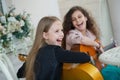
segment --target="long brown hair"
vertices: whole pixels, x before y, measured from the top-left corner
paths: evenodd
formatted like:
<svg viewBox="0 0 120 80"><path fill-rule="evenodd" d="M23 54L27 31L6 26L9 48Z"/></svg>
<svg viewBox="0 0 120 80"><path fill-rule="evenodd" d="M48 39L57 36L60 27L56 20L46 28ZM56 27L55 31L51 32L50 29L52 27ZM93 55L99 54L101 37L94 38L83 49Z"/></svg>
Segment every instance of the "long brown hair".
<svg viewBox="0 0 120 80"><path fill-rule="evenodd" d="M47 16L45 17L44 17L40 20L38 25L36 31L35 39L32 47L29 53L26 63L26 80L35 80L34 66L34 62L38 51L39 49L40 48L46 44L46 43L43 37L43 32L48 32L48 31L52 25L55 21L59 20L57 17L53 16Z"/></svg>
<svg viewBox="0 0 120 80"><path fill-rule="evenodd" d="M66 48L66 35L69 31L70 30L75 28L72 23L72 14L76 11L80 11L86 18L87 16L86 28L93 33L96 37L98 40L100 38L100 34L99 29L97 26L97 25L92 16L90 16L90 15L86 10L79 6L75 6L73 7L68 11L64 17L63 25L64 35L65 35L63 41L63 47Z"/></svg>

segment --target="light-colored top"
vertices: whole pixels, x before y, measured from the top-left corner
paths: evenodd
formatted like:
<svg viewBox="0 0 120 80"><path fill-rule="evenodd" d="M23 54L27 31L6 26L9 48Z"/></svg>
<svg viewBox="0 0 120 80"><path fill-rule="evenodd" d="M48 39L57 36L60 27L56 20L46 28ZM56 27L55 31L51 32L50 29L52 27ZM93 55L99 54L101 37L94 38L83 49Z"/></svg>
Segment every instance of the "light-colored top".
<svg viewBox="0 0 120 80"><path fill-rule="evenodd" d="M66 49L69 50L70 50L72 45L75 44L80 44L83 37L82 33L78 30L76 29L72 30L70 30L66 37ZM86 36L90 38L91 40L95 40L96 38L88 29L86 32Z"/></svg>
<svg viewBox="0 0 120 80"><path fill-rule="evenodd" d="M99 56L99 60L104 63L107 64L116 65L114 66L119 66L120 68L120 46L118 47L117 47L110 49L109 50L104 52Z"/></svg>

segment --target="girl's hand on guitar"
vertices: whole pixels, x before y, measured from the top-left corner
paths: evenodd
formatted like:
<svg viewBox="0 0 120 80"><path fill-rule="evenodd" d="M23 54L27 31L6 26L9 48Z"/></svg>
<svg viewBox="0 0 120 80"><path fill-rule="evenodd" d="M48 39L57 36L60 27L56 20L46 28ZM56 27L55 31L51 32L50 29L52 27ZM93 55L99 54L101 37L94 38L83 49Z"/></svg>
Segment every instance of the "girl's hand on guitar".
<svg viewBox="0 0 120 80"><path fill-rule="evenodd" d="M98 52L99 53L103 53L104 51L103 47L100 41L95 41L97 42L99 46L97 47L96 48Z"/></svg>
<svg viewBox="0 0 120 80"><path fill-rule="evenodd" d="M97 52L101 54L102 53L104 52L103 47L99 47L101 48L97 48Z"/></svg>
<svg viewBox="0 0 120 80"><path fill-rule="evenodd" d="M101 53L105 52L104 51L103 47L101 46L99 50L100 50Z"/></svg>

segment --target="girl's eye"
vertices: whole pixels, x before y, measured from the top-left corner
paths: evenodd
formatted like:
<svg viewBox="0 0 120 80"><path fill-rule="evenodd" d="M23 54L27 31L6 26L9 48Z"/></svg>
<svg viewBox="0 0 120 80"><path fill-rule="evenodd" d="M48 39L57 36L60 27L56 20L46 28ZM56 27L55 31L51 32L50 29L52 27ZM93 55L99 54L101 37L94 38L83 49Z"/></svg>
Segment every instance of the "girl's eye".
<svg viewBox="0 0 120 80"><path fill-rule="evenodd" d="M61 32L59 31L63 32L63 28L62 30L57 30L54 32Z"/></svg>
<svg viewBox="0 0 120 80"><path fill-rule="evenodd" d="M63 28L61 31L63 32Z"/></svg>
<svg viewBox="0 0 120 80"><path fill-rule="evenodd" d="M77 19L72 19L72 21L75 21Z"/></svg>
<svg viewBox="0 0 120 80"><path fill-rule="evenodd" d="M83 16L78 16L78 18L81 18Z"/></svg>
<svg viewBox="0 0 120 80"><path fill-rule="evenodd" d="M59 30L54 31L57 32L59 32Z"/></svg>

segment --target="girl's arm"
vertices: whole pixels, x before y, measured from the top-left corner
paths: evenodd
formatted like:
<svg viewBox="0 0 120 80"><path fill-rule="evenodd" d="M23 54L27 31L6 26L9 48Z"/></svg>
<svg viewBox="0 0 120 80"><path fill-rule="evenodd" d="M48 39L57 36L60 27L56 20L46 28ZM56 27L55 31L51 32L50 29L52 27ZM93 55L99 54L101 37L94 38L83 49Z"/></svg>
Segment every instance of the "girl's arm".
<svg viewBox="0 0 120 80"><path fill-rule="evenodd" d="M80 42L82 42L79 44L82 44L95 47L98 48L100 47L100 44L99 43L95 41L90 39L90 38L83 36L85 37L82 37Z"/></svg>
<svg viewBox="0 0 120 80"><path fill-rule="evenodd" d="M66 43L70 45L77 44L82 44L95 47L98 48L100 47L99 43L98 43L95 41L87 37L82 35L80 32L70 31L66 38L67 43L66 41Z"/></svg>
<svg viewBox="0 0 120 80"><path fill-rule="evenodd" d="M90 60L90 56L83 52L76 52L65 50L60 47L56 47L55 50L55 55L58 61L64 63L83 63L91 61Z"/></svg>

